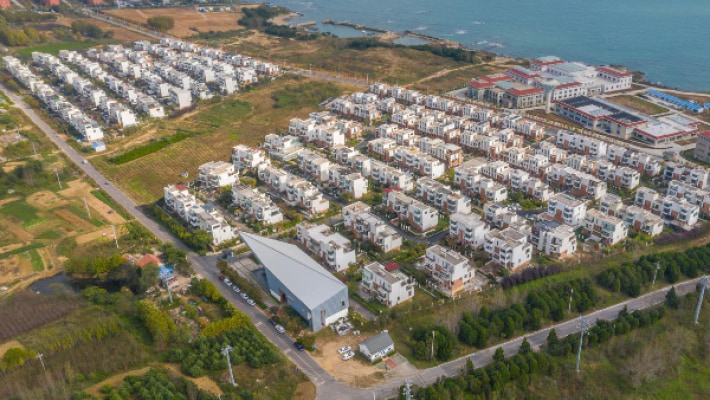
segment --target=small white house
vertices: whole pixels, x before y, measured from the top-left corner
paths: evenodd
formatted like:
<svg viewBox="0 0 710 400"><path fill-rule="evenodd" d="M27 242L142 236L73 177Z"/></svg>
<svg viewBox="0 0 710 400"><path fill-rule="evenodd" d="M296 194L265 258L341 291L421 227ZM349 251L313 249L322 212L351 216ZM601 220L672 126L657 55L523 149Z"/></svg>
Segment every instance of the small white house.
<svg viewBox="0 0 710 400"><path fill-rule="evenodd" d="M370 362L374 362L393 352L394 352L394 342L388 334L387 331L383 331L383 332L361 343L359 346L360 353Z"/></svg>

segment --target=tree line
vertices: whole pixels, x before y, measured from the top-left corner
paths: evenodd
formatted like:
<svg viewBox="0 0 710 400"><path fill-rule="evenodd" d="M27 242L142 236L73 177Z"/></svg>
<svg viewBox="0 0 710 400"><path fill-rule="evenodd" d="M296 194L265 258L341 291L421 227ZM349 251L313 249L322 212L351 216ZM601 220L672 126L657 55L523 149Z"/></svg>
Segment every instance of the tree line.
<svg viewBox="0 0 710 400"><path fill-rule="evenodd" d="M618 267L610 268L598 274L596 279L599 285L611 291L623 293L631 297L636 297L641 294L643 286L653 282L654 276L658 280L670 283L675 283L683 277L694 278L703 273L710 273L710 247L706 246L692 247L684 252L665 252L653 255L644 255L635 263L626 263Z"/></svg>
<svg viewBox="0 0 710 400"><path fill-rule="evenodd" d="M553 328L548 336L544 351L534 353L528 341L524 339L517 354L507 359L502 348L497 348L493 356L493 362L482 368L475 368L470 359L466 361L465 367L462 375L451 378L441 378L434 384L428 387L414 389L416 398L431 400L464 399L480 400L496 398L507 384L516 383L526 387L533 379L535 375L554 375L559 368L557 359L567 356L575 352L579 343L579 336L574 334L559 340L556 332ZM665 306L631 313L625 309L620 312L617 320L613 321L598 320L583 339L583 347L591 347L607 341L616 336L624 335L635 329L646 327L657 323L666 313ZM400 399L405 400L404 394L401 393Z"/></svg>

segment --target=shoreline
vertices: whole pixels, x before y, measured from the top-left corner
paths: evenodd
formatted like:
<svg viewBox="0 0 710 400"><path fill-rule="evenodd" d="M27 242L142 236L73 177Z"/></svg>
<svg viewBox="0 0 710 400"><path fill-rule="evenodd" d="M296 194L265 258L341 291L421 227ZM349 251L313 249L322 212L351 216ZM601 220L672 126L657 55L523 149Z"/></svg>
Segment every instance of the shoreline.
<svg viewBox="0 0 710 400"><path fill-rule="evenodd" d="M330 24L336 26L346 26L358 30L365 30L378 33L370 37L377 37L387 41L391 42L395 39L403 37L410 37L428 40L432 43L474 52L479 52L497 57L504 57L519 60L530 61L536 57L521 57L504 54L497 51L495 46L489 49L477 49L471 48L458 41L446 39L431 35L420 33L410 30L399 32L346 21L338 21L328 18L322 21L323 24ZM642 70L632 69L624 65L612 62L597 65L613 65L620 68L630 73L638 73L640 80L634 82L661 89L675 90L679 92L698 93L698 94L710 96L710 90L706 91L679 88L653 82L646 79L646 72ZM293 11L286 8L282 7L298 17L305 17L303 13ZM314 23L309 23L308 27L316 24ZM590 64L580 61L588 65L596 65L598 64Z"/></svg>

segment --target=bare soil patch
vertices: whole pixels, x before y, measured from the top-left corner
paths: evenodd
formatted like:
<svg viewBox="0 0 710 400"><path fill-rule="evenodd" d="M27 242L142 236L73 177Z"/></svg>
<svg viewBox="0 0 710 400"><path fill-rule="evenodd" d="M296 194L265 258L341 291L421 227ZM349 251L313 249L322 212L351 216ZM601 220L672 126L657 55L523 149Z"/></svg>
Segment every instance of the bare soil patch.
<svg viewBox="0 0 710 400"><path fill-rule="evenodd" d="M294 393L293 398L295 400L314 400L316 397L316 388L314 384L310 381L305 381L298 384Z"/></svg>
<svg viewBox="0 0 710 400"><path fill-rule="evenodd" d="M33 235L24 229L19 225L12 221L8 218L3 218L5 219L0 219L0 227L6 230L16 237L17 240L23 242L33 239Z"/></svg>
<svg viewBox="0 0 710 400"><path fill-rule="evenodd" d="M79 232L87 230L88 227L94 225L91 225L86 221L66 209L58 209L53 211L54 214L63 220L68 223L67 230L74 232Z"/></svg>
<svg viewBox="0 0 710 400"><path fill-rule="evenodd" d="M83 204L83 198L85 198L92 212L96 212L99 214L111 224L121 224L125 222L125 219L109 206L91 194L91 192L94 188L86 182L79 180L68 182L68 188L59 192L62 196L78 198Z"/></svg>
<svg viewBox="0 0 710 400"><path fill-rule="evenodd" d="M122 42L133 42L139 40L153 39L139 33L98 20L87 18L72 18L60 17L55 23L66 26L70 26L73 21L82 21L89 22L96 25L105 31L113 31L113 39Z"/></svg>
<svg viewBox="0 0 710 400"><path fill-rule="evenodd" d="M22 198L18 196L16 197L11 197L6 199L0 200L0 207L5 204L13 202Z"/></svg>
<svg viewBox="0 0 710 400"><path fill-rule="evenodd" d="M365 388L374 386L385 381L383 372L375 366L371 364L361 357L358 352L359 343L366 339L360 336L347 335L343 336L333 335L317 339L316 348L319 349L311 354L321 367L334 376L336 380L341 380L352 386ZM338 349L346 345L351 347L356 354L355 357L347 361L342 361L342 356L338 353Z"/></svg>
<svg viewBox="0 0 710 400"><path fill-rule="evenodd" d="M100 238L104 238L107 240L113 240L113 229L110 226L104 227L97 231L79 235L74 239L78 245L82 245ZM121 236L121 231L120 227L116 227L116 232L119 237Z"/></svg>
<svg viewBox="0 0 710 400"><path fill-rule="evenodd" d="M147 24L148 19L155 16L167 16L172 17L175 21L175 27L167 33L180 37L193 36L198 32L189 28L194 28L201 32L216 31L225 31L243 29L236 22L244 15L240 12L229 11L217 12L200 12L198 7L182 7L176 8L144 9L142 10L132 9L124 9L107 11L108 14L136 22L142 24Z"/></svg>
<svg viewBox="0 0 710 400"><path fill-rule="evenodd" d="M15 161L13 162L8 162L3 164L2 168L5 173L7 173L11 172L15 169L20 166L25 165L25 161Z"/></svg>
<svg viewBox="0 0 710 400"><path fill-rule="evenodd" d="M40 210L46 210L67 205L69 202L61 198L54 193L50 191L39 191L30 195L26 198L26 202Z"/></svg>
<svg viewBox="0 0 710 400"><path fill-rule="evenodd" d="M20 257L18 254L7 258L0 259L0 286L6 286L17 280L23 279L33 274L33 270L29 259Z"/></svg>

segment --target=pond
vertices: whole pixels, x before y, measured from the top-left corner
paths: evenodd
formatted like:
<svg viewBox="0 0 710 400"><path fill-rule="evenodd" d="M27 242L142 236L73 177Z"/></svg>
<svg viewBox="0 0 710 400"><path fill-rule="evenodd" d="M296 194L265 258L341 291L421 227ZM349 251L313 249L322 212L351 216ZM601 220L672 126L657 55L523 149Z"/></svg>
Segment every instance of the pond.
<svg viewBox="0 0 710 400"><path fill-rule="evenodd" d="M30 290L36 293L44 295L53 295L68 292L77 293L90 286L99 286L111 293L119 291L121 286L114 282L102 282L92 279L72 279L63 273L37 281L30 285Z"/></svg>

